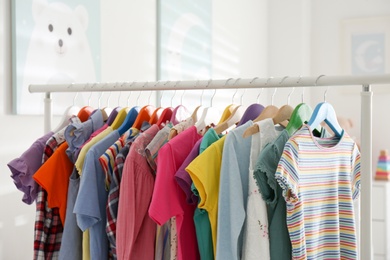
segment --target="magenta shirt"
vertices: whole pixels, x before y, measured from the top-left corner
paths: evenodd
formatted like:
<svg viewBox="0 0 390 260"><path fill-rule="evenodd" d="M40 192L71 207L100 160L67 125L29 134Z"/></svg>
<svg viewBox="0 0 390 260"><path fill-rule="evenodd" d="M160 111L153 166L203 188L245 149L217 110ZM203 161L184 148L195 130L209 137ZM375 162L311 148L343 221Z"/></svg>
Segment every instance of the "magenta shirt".
<svg viewBox="0 0 390 260"><path fill-rule="evenodd" d="M158 155L156 181L151 204L149 208L149 215L157 224L162 225L172 217L176 216L178 246L178 260L194 260L200 258L197 242L193 218L196 205L191 205L186 202L186 194L181 190L174 177L177 171L189 154L195 144L202 136L198 134L195 126L192 126L178 135L163 146L160 150Z"/></svg>

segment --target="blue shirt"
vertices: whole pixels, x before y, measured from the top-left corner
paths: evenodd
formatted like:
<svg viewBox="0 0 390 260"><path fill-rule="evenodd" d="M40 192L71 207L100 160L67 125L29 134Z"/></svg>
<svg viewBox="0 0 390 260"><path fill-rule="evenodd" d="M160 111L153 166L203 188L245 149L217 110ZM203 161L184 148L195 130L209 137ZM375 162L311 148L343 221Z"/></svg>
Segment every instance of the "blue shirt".
<svg viewBox="0 0 390 260"><path fill-rule="evenodd" d="M96 144L90 148L86 155L83 167L79 193L75 205L74 212L76 215L78 225L82 231L89 229L90 235L90 245L91 259L95 260L98 259L106 260L108 257L108 249L109 247L108 240L105 228L106 226L106 207L108 195L108 192L105 187L105 174L99 162L99 157L116 141L120 138L119 132L114 130Z"/></svg>

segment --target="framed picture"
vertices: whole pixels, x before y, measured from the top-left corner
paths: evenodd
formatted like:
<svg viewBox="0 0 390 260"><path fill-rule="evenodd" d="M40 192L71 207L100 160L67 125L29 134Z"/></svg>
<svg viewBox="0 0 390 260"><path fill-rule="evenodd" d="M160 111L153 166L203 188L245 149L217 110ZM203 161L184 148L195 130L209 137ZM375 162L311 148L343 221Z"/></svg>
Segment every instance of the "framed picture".
<svg viewBox="0 0 390 260"><path fill-rule="evenodd" d="M65 84L74 82L81 83L98 82L100 78L100 2L92 0L14 0L12 4L12 14L13 84L12 88L13 98L13 112L19 114L41 114L43 110L43 94L29 93L27 88L31 84L53 84L60 83ZM56 98L54 93L55 105L52 110L56 114L61 114L66 108L72 105L74 93L66 93ZM79 98L83 98L81 94Z"/></svg>
<svg viewBox="0 0 390 260"><path fill-rule="evenodd" d="M372 17L374 18L354 19L346 20L342 22L342 52L343 70L345 74L356 75L376 75L390 72L390 17Z"/></svg>
<svg viewBox="0 0 390 260"><path fill-rule="evenodd" d="M212 32L211 23L211 1L203 0L196 1L186 0L181 1L169 0L159 0L158 6L158 80L185 80L208 79L211 75L211 61L212 57L211 42L211 36Z"/></svg>

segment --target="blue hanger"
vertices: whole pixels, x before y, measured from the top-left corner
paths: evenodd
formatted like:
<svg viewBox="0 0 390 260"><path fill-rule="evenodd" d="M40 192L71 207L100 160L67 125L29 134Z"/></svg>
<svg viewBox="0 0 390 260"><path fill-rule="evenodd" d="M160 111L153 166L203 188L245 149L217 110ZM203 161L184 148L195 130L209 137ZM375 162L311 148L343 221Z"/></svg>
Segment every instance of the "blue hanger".
<svg viewBox="0 0 390 260"><path fill-rule="evenodd" d="M125 119L119 128L117 129L120 135L122 135L128 130L132 127L138 115L140 108L139 106L134 106L136 107L131 108L129 112L127 114Z"/></svg>
<svg viewBox="0 0 390 260"><path fill-rule="evenodd" d="M336 115L335 111L332 105L326 102L323 102L318 104L315 108L311 117L308 123L308 124L311 128L312 129L317 128L321 122L325 121L325 122L331 129L335 134L337 137L341 137L343 130L339 124Z"/></svg>

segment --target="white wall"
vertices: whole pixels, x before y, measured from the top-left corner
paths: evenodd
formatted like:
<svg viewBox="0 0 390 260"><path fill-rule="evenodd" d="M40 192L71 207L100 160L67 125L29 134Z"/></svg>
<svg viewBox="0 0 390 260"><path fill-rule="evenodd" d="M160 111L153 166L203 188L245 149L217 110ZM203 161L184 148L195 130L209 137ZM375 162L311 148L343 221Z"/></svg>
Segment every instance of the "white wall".
<svg viewBox="0 0 390 260"><path fill-rule="evenodd" d="M329 75L334 75L345 74L342 64L344 56L342 49L342 21L346 19L365 18L379 16L390 16L390 2L382 0L369 1L365 0L351 0L341 1L331 0L329 1L315 1L311 8L312 18L311 38L312 42L311 61L311 75L318 75L322 74ZM373 87L374 93L373 102L373 169L375 174L376 164L380 149L390 149L390 140L387 129L390 127L390 122L383 119L383 111L389 111L390 105L388 101L390 97L390 90L374 92L378 88ZM330 88L327 95L327 101L333 104L338 115L352 119L355 125L350 134L353 136L360 137L360 87L345 87L341 88ZM315 93L313 92L311 97L313 105L323 100L323 95L325 88L321 88L321 90Z"/></svg>
<svg viewBox="0 0 390 260"><path fill-rule="evenodd" d="M0 201L2 208L0 215L0 259L31 259L33 252L33 237L35 210L35 205L26 205L21 201L22 195L15 187L10 177L10 172L6 163L22 154L35 140L43 134L43 116L24 116L10 115L11 102L9 102L11 86L10 63L6 58L9 51L6 43L10 41L9 4L10 0L0 2L0 47L0 94L2 101L0 107L0 121L3 122L0 131ZM101 44L102 49L101 60L102 82L111 82L141 80L154 81L156 74L156 27L155 20L156 8L155 1L149 0L128 1L124 0L116 1L101 0L101 30ZM227 1L219 0L213 2L213 57L213 78L244 77L253 77L267 74L267 26L268 22L267 9L267 1L245 0L244 3L231 0ZM222 108L231 103L231 93L220 91L214 103ZM113 93L110 101L112 106L116 105L119 100L120 105L125 105L129 93ZM250 104L256 101L257 91L252 90L253 95L249 91L245 94L244 103ZM144 104L148 98L148 94L142 94L139 103ZM97 94L92 97L91 105L97 105ZM131 102L135 102L139 93L130 95ZM58 122L60 117L55 117L52 124L54 127ZM15 245L18 245L19 250L15 250Z"/></svg>
<svg viewBox="0 0 390 260"><path fill-rule="evenodd" d="M242 1L224 0L212 1L213 54L212 52L213 78L235 78L295 76L299 75L342 74L340 62L340 21L345 18L390 15L390 2L383 0L345 0L341 6L340 1L313 1L307 0L291 1L281 0L267 1L246 0ZM9 0L0 1L0 119L1 123L0 134L0 202L2 209L0 215L0 259L30 259L33 251L33 230L35 206L27 206L21 202L21 195L12 182L6 163L18 156L35 140L43 134L43 116L21 116L9 115L11 105L10 98L11 83L9 53L10 44ZM154 81L156 73L156 48L155 17L156 11L155 0L115 1L101 0L102 20L102 51L101 55L102 67L102 82L143 80ZM353 119L356 125L351 135L359 135L360 125L360 97L348 88L339 91L332 87L328 92L327 100L334 105L338 114ZM379 148L390 147L390 139L386 138L388 122L380 117L380 112L389 110L389 92L374 96L374 166ZM314 107L323 97L323 90L311 91L305 90L305 101ZM214 102L222 109L231 102L232 93L220 90ZM280 106L286 103L289 89L278 90L275 100L275 105ZM114 93L111 98L111 104L119 103L125 106L128 93ZM250 104L256 101L258 90L251 90L244 94L244 104ZM270 95L274 90L270 90L263 93L259 102L265 105L270 104ZM292 105L299 104L301 89L297 89L290 100ZM148 95L143 94L140 99L140 104L145 103ZM133 103L139 93L130 96ZM98 103L95 95L92 104ZM54 119L53 126L58 122L58 118ZM16 244L21 250L14 250Z"/></svg>

